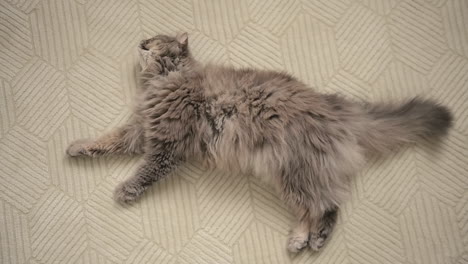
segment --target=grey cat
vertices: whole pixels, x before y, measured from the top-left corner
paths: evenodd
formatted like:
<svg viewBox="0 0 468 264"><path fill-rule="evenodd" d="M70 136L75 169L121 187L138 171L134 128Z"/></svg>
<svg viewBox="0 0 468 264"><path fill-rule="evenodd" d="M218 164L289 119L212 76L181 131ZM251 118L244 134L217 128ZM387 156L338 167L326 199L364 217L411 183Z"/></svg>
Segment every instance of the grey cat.
<svg viewBox="0 0 468 264"><path fill-rule="evenodd" d="M287 248L294 253L309 245L312 250L320 250L333 229L337 216L337 211L349 188L350 180L363 166L367 156L387 152L402 144L415 142L423 138L436 139L446 134L452 122L452 116L448 109L431 101L416 98L400 104L368 104L357 103L334 94L320 94L288 74L278 72L252 69L239 69L210 65L203 65L193 58L188 47L188 37L185 32L174 37L162 35L141 42L139 47L142 72L142 86L137 98L134 117L128 124L95 140L79 140L70 145L66 153L71 156L84 155L94 157L107 154L143 154L143 162L134 175L119 185L115 191L115 200L125 203L133 202L154 182L166 177L179 164L190 159L203 160L207 165L227 169L237 169L243 172L257 175L275 186L283 199L295 212L298 223L291 233Z"/></svg>

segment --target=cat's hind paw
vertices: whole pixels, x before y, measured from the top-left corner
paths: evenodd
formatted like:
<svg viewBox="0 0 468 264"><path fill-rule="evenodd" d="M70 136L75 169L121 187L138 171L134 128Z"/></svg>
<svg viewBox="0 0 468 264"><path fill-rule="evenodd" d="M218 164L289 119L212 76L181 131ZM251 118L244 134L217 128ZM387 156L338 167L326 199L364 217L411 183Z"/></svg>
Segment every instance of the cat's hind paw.
<svg viewBox="0 0 468 264"><path fill-rule="evenodd" d="M314 251L318 251L324 246L327 239L327 235L322 233L319 234L315 234L311 233L309 241L309 247Z"/></svg>
<svg viewBox="0 0 468 264"><path fill-rule="evenodd" d="M289 252L293 253L297 253L307 246L308 242L308 237L305 237L293 236L289 238L287 248Z"/></svg>
<svg viewBox="0 0 468 264"><path fill-rule="evenodd" d="M144 189L143 187L135 186L126 182L121 182L116 188L114 192L114 200L120 203L127 204L129 204L133 202L138 199L141 194L143 193Z"/></svg>

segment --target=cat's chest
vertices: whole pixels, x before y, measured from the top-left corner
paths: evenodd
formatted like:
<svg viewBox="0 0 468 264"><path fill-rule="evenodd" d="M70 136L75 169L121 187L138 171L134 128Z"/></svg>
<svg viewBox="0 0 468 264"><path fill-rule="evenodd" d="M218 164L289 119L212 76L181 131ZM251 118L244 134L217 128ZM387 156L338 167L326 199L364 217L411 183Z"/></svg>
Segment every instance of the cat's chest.
<svg viewBox="0 0 468 264"><path fill-rule="evenodd" d="M225 123L230 120L238 113L237 106L233 101L229 100L219 100L219 98L210 98L205 101L204 108L204 114L208 121L211 125L214 130L218 132L222 131Z"/></svg>
<svg viewBox="0 0 468 264"><path fill-rule="evenodd" d="M144 120L147 123L153 124L158 123L163 120L170 120L174 121L178 120L183 121L195 116L200 104L192 99L187 92L180 90L171 91L159 90L155 91L148 91L142 95L137 106L137 110L139 114Z"/></svg>

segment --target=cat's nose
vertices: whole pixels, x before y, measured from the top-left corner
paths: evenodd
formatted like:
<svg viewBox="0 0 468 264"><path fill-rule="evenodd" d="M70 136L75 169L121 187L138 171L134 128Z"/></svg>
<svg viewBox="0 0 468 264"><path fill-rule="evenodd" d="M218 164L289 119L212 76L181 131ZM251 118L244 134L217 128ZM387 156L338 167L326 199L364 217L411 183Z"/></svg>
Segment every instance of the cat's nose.
<svg viewBox="0 0 468 264"><path fill-rule="evenodd" d="M146 39L148 40L142 40L139 45L139 48L144 50L148 50L147 45L149 43L150 39Z"/></svg>

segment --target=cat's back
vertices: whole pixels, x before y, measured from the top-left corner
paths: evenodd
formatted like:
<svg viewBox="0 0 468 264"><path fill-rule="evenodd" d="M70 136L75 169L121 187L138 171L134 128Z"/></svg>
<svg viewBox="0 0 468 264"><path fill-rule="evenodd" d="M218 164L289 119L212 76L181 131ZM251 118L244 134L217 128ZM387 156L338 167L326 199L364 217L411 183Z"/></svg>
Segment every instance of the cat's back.
<svg viewBox="0 0 468 264"><path fill-rule="evenodd" d="M230 67L211 65L207 65L204 70L204 83L207 95L213 95L231 93L229 94L250 93L262 90L270 90L276 87L284 87L293 85L298 86L303 86L303 84L289 74L281 72L254 69L250 68L243 68L237 69ZM286 91L282 89L277 92Z"/></svg>
<svg viewBox="0 0 468 264"><path fill-rule="evenodd" d="M234 109L238 116L246 116L253 119L264 119L269 120L273 117L279 117L286 118L290 115L295 115L316 105L320 106L324 101L319 94L309 87L289 74L283 72L260 70L247 68L237 69L227 67L213 66L208 65L205 69L202 84L205 96L209 105L214 108L225 108Z"/></svg>

